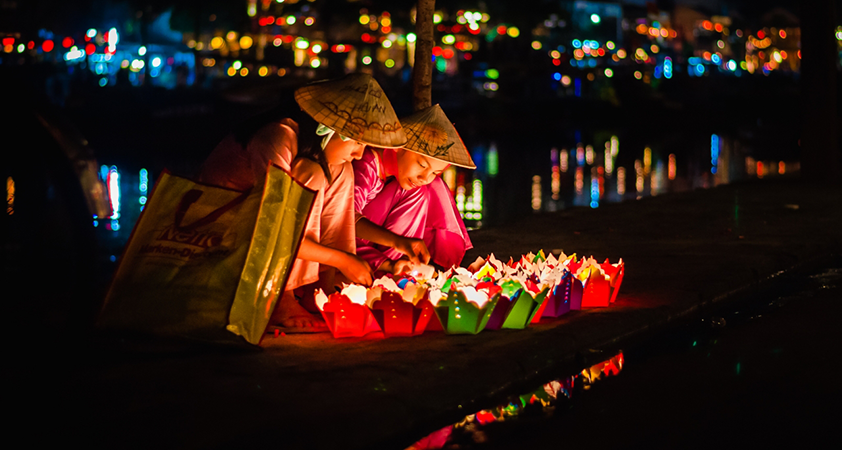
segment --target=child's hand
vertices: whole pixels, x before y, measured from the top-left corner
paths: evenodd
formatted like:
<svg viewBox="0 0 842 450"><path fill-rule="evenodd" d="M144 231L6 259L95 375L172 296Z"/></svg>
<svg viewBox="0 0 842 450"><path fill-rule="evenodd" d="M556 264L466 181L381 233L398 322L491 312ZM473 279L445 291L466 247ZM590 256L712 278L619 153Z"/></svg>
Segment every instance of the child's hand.
<svg viewBox="0 0 842 450"><path fill-rule="evenodd" d="M415 265L414 263L406 259L400 259L394 262L392 271L393 275L398 276L410 272L414 269Z"/></svg>
<svg viewBox="0 0 842 450"><path fill-rule="evenodd" d="M403 237L396 242L394 248L408 257L410 261L417 264L420 263L428 263L430 259L430 254L424 241L420 239L407 238Z"/></svg>
<svg viewBox="0 0 842 450"><path fill-rule="evenodd" d="M373 277L371 268L367 262L355 255L346 253L347 257L344 263L337 267L346 278L355 283L367 286L372 285L372 277Z"/></svg>

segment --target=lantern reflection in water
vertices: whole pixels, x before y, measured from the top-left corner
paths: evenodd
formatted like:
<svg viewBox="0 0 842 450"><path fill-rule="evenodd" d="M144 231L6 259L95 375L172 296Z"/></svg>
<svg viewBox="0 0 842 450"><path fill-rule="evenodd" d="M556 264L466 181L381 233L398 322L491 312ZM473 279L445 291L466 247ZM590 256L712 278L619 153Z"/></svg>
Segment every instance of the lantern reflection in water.
<svg viewBox="0 0 842 450"><path fill-rule="evenodd" d="M11 176L9 176L6 181L6 198L7 206L6 211L8 215L14 215L15 186L15 182Z"/></svg>
<svg viewBox="0 0 842 450"><path fill-rule="evenodd" d="M618 376L623 368L625 355L621 352L614 357L584 369L576 375L569 376L551 381L525 394L513 396L507 402L491 408L481 410L467 416L457 423L439 429L410 446L405 450L412 450L450 448L461 448L460 442L481 443L487 440L485 429L495 422L516 420L528 413L531 425L536 425L534 420L541 412L558 414L564 411L574 411L567 408L559 408L576 395L583 395L584 391L590 390L595 384L608 377Z"/></svg>

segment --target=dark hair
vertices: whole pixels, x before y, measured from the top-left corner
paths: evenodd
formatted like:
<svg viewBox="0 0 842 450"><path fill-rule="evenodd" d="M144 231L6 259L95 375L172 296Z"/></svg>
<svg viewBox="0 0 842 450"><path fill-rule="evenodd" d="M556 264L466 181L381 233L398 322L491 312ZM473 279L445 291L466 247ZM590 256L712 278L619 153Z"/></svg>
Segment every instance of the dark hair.
<svg viewBox="0 0 842 450"><path fill-rule="evenodd" d="M320 145L322 137L315 134L319 124L293 101L290 106L286 101L270 109L247 119L236 127L233 132L235 141L245 148L257 132L265 126L288 117L295 121L299 126L297 143L298 150L297 157L304 157L316 162L320 165L329 184L333 182L325 155Z"/></svg>

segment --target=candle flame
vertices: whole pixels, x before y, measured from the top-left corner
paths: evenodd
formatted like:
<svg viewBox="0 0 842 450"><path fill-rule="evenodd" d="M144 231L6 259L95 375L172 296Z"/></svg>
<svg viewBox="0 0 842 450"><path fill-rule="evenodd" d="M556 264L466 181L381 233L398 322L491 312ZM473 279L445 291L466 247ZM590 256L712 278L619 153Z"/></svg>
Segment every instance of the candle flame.
<svg viewBox="0 0 842 450"><path fill-rule="evenodd" d="M478 308L482 309L489 300L488 294L482 290L477 290L472 286L466 286L461 289L461 291L465 296L467 300L472 302L476 304Z"/></svg>
<svg viewBox="0 0 842 450"><path fill-rule="evenodd" d="M367 300L367 290L365 286L354 284L349 285L345 285L341 291L341 294L347 297L351 302L356 303L361 305L365 305Z"/></svg>
<svg viewBox="0 0 842 450"><path fill-rule="evenodd" d="M328 298L326 294L324 293L322 289L317 289L314 294L315 303L319 309L320 310L324 310L324 305L328 302Z"/></svg>

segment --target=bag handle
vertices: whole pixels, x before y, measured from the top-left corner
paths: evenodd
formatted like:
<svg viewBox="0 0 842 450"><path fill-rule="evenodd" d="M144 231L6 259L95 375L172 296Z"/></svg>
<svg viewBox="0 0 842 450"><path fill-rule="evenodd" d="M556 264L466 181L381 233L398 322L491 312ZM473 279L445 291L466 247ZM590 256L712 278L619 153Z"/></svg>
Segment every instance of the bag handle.
<svg viewBox="0 0 842 450"><path fill-rule="evenodd" d="M228 203L218 208L202 218L197 220L191 224L182 226L181 222L191 205L197 201L202 196L204 192L198 189L190 189L182 198L177 208L175 215L175 228L180 231L188 231L206 225L215 221L222 215L244 201L248 196L251 191L245 191Z"/></svg>

